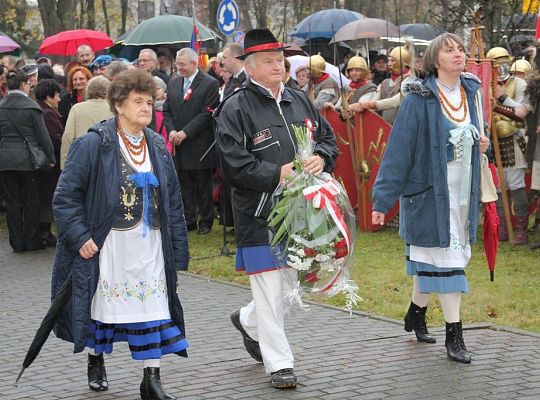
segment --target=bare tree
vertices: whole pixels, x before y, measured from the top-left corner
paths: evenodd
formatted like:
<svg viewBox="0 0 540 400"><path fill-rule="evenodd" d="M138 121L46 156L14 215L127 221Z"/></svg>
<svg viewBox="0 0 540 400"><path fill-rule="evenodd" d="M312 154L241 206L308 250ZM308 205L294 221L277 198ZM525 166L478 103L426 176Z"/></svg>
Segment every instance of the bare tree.
<svg viewBox="0 0 540 400"><path fill-rule="evenodd" d="M128 10L128 0L120 0L121 6L121 25L120 34L122 34L126 32L126 25Z"/></svg>
<svg viewBox="0 0 540 400"><path fill-rule="evenodd" d="M27 24L28 16L31 11L28 5L25 1L11 0L4 0L0 2L0 30L12 37L21 47L23 51L30 54L34 52L38 42L38 32Z"/></svg>
<svg viewBox="0 0 540 400"><path fill-rule="evenodd" d="M110 25L107 8L106 1L107 0L102 0L102 7L105 24L107 36L108 35L110 36L111 33L110 29Z"/></svg>
<svg viewBox="0 0 540 400"><path fill-rule="evenodd" d="M250 0L251 5L253 10L257 27L260 28L267 27L268 23L267 19L269 3L268 0Z"/></svg>
<svg viewBox="0 0 540 400"><path fill-rule="evenodd" d="M429 14L435 26L439 26L447 31L456 33L463 34L462 29L472 24L472 10L476 7L482 7L483 11L483 24L485 28L483 33L484 41L489 47L493 47L497 45L505 44L504 37L510 37L520 31L524 26L524 20L516 17L521 11L522 0L503 0L499 1L483 0L434 0Z"/></svg>
<svg viewBox="0 0 540 400"><path fill-rule="evenodd" d="M38 8L39 8L43 25L45 37L50 36L64 30L73 29L76 25L76 0L38 0Z"/></svg>
<svg viewBox="0 0 540 400"><path fill-rule="evenodd" d="M87 22L86 26L89 30L90 29L94 30L96 26L95 2L95 0L86 0L86 12Z"/></svg>

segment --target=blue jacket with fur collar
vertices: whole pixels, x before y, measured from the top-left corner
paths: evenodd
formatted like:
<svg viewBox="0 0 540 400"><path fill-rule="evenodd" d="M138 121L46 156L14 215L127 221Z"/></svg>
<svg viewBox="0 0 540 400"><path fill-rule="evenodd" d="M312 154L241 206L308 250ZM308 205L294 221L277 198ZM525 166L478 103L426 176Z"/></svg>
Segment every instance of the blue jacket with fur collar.
<svg viewBox="0 0 540 400"><path fill-rule="evenodd" d="M444 116L441 109L436 88L435 76L429 75L424 82L417 80L405 85L405 97L393 126L385 153L373 189L373 210L387 214L399 197L400 203L400 234L408 244L424 247L449 247L450 243L449 227L450 221L448 184L447 179L447 145L449 133L444 127ZM478 140L475 140L472 148L471 167L472 174L470 196L470 208L468 224L471 243L476 240L479 204L480 154ZM465 73L461 75L461 82L465 90L471 122L481 132L475 105L475 96L480 86L479 80L471 74Z"/></svg>

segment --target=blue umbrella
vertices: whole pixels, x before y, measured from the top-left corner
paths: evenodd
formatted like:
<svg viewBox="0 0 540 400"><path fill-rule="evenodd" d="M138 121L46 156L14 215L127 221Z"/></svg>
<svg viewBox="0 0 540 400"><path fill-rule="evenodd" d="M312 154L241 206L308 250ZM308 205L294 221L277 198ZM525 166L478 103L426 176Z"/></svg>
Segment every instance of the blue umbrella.
<svg viewBox="0 0 540 400"><path fill-rule="evenodd" d="M307 17L297 24L289 36L302 38L307 40L315 38L332 38L336 31L340 29L344 25L352 21L366 17L360 13L342 9L326 9L315 13Z"/></svg>

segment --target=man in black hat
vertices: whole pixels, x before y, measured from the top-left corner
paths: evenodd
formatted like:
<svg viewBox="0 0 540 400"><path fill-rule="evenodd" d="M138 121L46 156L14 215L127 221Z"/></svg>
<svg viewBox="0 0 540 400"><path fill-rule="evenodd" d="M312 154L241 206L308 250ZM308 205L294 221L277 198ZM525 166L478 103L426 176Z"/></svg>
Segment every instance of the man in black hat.
<svg viewBox="0 0 540 400"><path fill-rule="evenodd" d="M312 127L315 154L304 163L304 170L316 176L324 171L332 172L338 152L332 130L303 92L285 87L282 82L285 74L283 48L268 29L255 29L246 33L243 53L239 58L244 59L248 78L244 86L226 99L215 112L217 123L216 141L221 154L224 174L231 184L232 203L237 247L236 270L248 273L253 299L248 305L230 315L233 324L242 334L246 350L256 360L264 363L266 372L270 373L273 387L282 389L295 387L294 360L284 329L284 310L286 306L283 294L296 279L296 270L289 268L279 270L270 248L267 218L270 212L272 194L280 182L293 173L293 160L297 151L297 144L292 132L295 125Z"/></svg>

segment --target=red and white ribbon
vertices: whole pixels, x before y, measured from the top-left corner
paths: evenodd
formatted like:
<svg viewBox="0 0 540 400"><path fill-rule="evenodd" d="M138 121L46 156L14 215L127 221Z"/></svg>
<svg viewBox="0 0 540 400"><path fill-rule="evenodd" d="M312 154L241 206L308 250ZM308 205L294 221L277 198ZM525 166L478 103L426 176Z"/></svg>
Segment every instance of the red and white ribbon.
<svg viewBox="0 0 540 400"><path fill-rule="evenodd" d="M304 197L308 200L312 200L313 207L319 209L325 206L336 225L343 235L347 245L348 254L350 254L350 236L349 231L342 214L336 202L336 196L340 193L340 189L332 179L329 179L322 184L313 185L308 187L303 190Z"/></svg>
<svg viewBox="0 0 540 400"><path fill-rule="evenodd" d="M313 141L313 132L316 130L312 122L309 118L305 118L304 123L309 133L309 137L310 141Z"/></svg>

